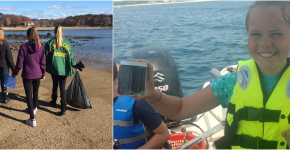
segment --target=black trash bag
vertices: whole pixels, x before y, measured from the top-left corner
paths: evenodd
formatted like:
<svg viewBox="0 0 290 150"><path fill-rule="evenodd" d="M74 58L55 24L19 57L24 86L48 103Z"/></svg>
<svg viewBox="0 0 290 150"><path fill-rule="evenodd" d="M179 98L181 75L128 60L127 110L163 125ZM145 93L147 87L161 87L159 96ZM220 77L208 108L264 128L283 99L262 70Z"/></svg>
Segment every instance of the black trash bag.
<svg viewBox="0 0 290 150"><path fill-rule="evenodd" d="M66 91L66 96L67 104L68 104L73 107L85 109L90 108L92 108L91 104L87 96L85 88L81 79L78 71L76 71L76 72L71 82L71 83Z"/></svg>

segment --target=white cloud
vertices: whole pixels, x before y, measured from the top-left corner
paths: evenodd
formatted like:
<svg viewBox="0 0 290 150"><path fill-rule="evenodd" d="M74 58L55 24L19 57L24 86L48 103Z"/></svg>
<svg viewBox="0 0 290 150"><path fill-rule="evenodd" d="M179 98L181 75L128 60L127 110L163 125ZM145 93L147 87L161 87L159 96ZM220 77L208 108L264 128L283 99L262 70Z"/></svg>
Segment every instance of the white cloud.
<svg viewBox="0 0 290 150"><path fill-rule="evenodd" d="M48 6L47 9L70 9L77 8L81 8L83 7L76 6L62 5L54 5L52 6Z"/></svg>
<svg viewBox="0 0 290 150"><path fill-rule="evenodd" d="M94 10L86 9L78 11L81 12L86 13L97 14L113 14L113 11L109 9Z"/></svg>
<svg viewBox="0 0 290 150"><path fill-rule="evenodd" d="M54 19L52 15L43 14L40 14L36 15L38 19L49 19L53 18Z"/></svg>
<svg viewBox="0 0 290 150"><path fill-rule="evenodd" d="M54 18L54 15L44 14L44 11L42 10L23 10L22 13L22 15L26 16L30 18L43 19L49 19Z"/></svg>
<svg viewBox="0 0 290 150"><path fill-rule="evenodd" d="M39 14L43 14L43 10L23 10L22 13L24 15L28 15Z"/></svg>
<svg viewBox="0 0 290 150"><path fill-rule="evenodd" d="M14 11L15 9L15 7L11 6L3 6L5 7L0 7L0 10L3 11Z"/></svg>
<svg viewBox="0 0 290 150"><path fill-rule="evenodd" d="M30 18L43 19L56 19L65 18L71 16L81 15L85 15L90 13L91 14L112 14L112 10L108 9L98 10L95 10L85 9L81 11L75 11L60 13L59 12L55 12L52 14L47 14L42 10L26 10L22 11L22 15L26 16Z"/></svg>

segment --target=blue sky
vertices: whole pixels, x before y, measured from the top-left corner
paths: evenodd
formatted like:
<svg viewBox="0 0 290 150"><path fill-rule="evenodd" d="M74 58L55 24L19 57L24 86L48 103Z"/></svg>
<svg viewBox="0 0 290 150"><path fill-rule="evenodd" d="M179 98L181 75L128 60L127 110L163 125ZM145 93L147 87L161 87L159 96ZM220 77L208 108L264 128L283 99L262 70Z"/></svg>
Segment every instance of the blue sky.
<svg viewBox="0 0 290 150"><path fill-rule="evenodd" d="M12 14L25 16L30 18L31 19L52 19L65 18L69 16L72 16L84 14L113 14L112 5L112 1L0 1L0 12L4 14Z"/></svg>

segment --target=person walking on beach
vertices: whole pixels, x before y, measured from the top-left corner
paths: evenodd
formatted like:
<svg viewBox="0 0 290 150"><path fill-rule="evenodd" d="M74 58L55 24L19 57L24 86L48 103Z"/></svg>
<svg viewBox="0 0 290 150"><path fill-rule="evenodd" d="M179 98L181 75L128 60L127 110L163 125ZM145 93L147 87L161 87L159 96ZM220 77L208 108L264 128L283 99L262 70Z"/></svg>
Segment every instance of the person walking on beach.
<svg viewBox="0 0 290 150"><path fill-rule="evenodd" d="M45 78L45 71L46 65L45 67L46 60L44 52L44 46L41 44L36 27L32 27L27 30L27 36L29 41L26 43L21 45L18 54L15 70L12 74L13 76L17 76L22 67L23 68L21 77L23 78L23 83L26 96L27 100L28 110L29 110L30 118L26 120L26 123L31 126L34 127L36 126L36 122L35 117L37 109L38 97L38 93L40 84L40 80Z"/></svg>
<svg viewBox="0 0 290 150"><path fill-rule="evenodd" d="M144 62L148 64L147 83L145 96L141 97L133 97L137 100L145 99L151 106L161 114L166 117L173 120L181 120L204 112L214 108L219 105L225 108L228 108L225 129L225 136L224 149L241 149L245 148L252 149L289 149L290 145L290 74L290 58L288 57L290 52L290 1L256 1L250 8L246 17L246 30L248 38L248 50L252 59L238 62L238 71L218 78L212 81L210 85L198 92L183 98L176 97L163 94L158 90L154 89L153 67L151 63L145 60L138 60L132 59L132 61L139 62Z"/></svg>
<svg viewBox="0 0 290 150"><path fill-rule="evenodd" d="M58 85L60 89L61 101L61 114L64 115L66 114L66 107L67 103L66 98L66 92L65 88L67 76L72 76L73 72L72 66L73 68L77 68L80 70L85 67L81 61L77 63L76 62L73 57L72 48L69 40L68 40L62 37L63 33L62 26L56 26L54 30L55 37L51 39L47 42L45 46L46 66L46 71L51 74L51 75L53 82L52 94L51 96L52 100L50 102L51 106L56 106L57 94Z"/></svg>
<svg viewBox="0 0 290 150"><path fill-rule="evenodd" d="M0 78L1 86L3 101L4 103L8 103L10 100L10 98L8 98L8 93L6 85L5 87L4 85L7 78L9 74L9 67L13 73L15 66L12 55L10 48L4 37L4 30L0 28Z"/></svg>

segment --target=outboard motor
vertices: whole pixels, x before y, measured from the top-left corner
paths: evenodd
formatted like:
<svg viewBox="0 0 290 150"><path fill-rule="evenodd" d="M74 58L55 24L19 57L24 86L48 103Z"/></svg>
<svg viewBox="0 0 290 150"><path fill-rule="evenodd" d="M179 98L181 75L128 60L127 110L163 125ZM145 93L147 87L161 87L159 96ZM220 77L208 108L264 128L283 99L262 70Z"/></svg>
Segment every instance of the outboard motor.
<svg viewBox="0 0 290 150"><path fill-rule="evenodd" d="M137 50L133 52L132 57L132 58L137 59L142 59L150 61L153 66L154 76L154 81L155 89L159 89L162 92L168 95L176 96L181 98L183 95L180 82L179 75L177 71L177 69L175 61L168 50L167 49L159 47L145 47L147 48L142 48Z"/></svg>
<svg viewBox="0 0 290 150"><path fill-rule="evenodd" d="M168 95L175 96L182 98L183 96L178 72L177 71L176 63L171 54L167 49L160 47L147 47L139 49L135 50L130 58L138 59L142 59L150 61L153 66L154 76L154 81L155 89L159 89L162 92ZM161 116L164 122L168 123L172 121L168 119L162 116Z"/></svg>

